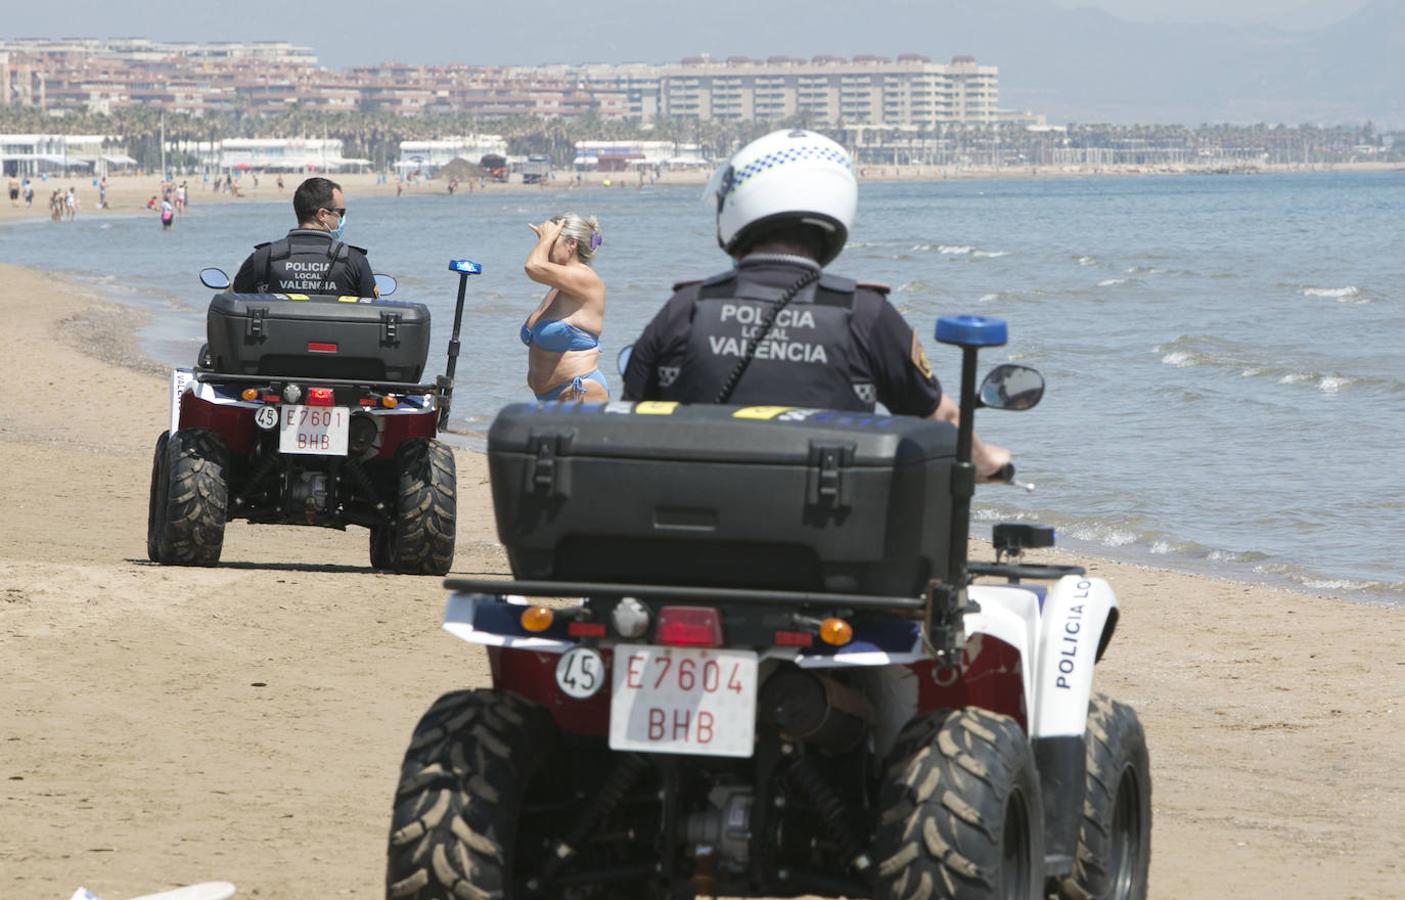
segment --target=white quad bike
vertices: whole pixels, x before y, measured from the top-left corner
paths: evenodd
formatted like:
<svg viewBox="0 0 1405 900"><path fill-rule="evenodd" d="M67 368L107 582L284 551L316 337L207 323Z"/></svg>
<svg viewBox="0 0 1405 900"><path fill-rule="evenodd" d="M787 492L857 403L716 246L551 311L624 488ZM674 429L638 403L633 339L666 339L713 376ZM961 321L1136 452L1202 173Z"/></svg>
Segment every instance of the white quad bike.
<svg viewBox="0 0 1405 900"><path fill-rule="evenodd" d="M940 320L937 339L963 347L962 410L951 480L950 565L920 596L881 596L623 583L450 579L444 630L488 650L494 687L444 694L421 718L404 757L389 836L386 896L398 898L789 896L802 895L890 898L1145 898L1147 891L1152 810L1148 749L1135 710L1093 690L1093 675L1119 620L1112 587L1076 567L1021 564L1024 549L1053 545L1052 529L1028 525L995 526L995 563L967 563L973 418L975 408L1028 409L1042 397L1043 377L1025 366L1001 365L976 389L976 351L1005 343L1004 322L972 316ZM542 602L547 597L580 597L572 606Z"/></svg>

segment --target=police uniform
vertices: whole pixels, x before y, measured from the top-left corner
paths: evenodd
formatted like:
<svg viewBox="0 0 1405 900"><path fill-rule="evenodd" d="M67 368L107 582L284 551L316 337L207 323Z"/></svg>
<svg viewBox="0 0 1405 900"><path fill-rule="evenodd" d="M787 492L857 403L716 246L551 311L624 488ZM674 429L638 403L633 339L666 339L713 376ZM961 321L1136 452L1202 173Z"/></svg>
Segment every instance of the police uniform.
<svg viewBox="0 0 1405 900"><path fill-rule="evenodd" d="M927 417L936 409L943 395L912 329L886 299L887 288L861 284L825 273L803 289L775 317L769 332L763 334L764 323L789 288L805 276L819 273L819 265L800 257L755 254L744 259L730 271L701 282L682 283L634 344L625 374L624 399L714 403L732 372L754 345L754 357L727 402L742 405L786 405L871 412L880 401L891 413Z"/></svg>
<svg viewBox="0 0 1405 900"><path fill-rule="evenodd" d="M254 253L245 260L233 282L233 291L240 293L286 293L352 295L363 297L376 297L375 281L364 249L333 239L330 233L322 230L297 228L280 240L256 245Z"/></svg>

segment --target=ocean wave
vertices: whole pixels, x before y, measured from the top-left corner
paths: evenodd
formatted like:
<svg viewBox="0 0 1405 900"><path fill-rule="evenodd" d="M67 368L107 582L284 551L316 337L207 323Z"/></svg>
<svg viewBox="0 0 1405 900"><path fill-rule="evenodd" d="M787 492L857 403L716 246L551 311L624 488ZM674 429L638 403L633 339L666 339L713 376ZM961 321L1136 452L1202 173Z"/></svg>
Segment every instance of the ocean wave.
<svg viewBox="0 0 1405 900"><path fill-rule="evenodd" d="M901 283L893 292L898 294L928 291L932 289L932 286L926 282L918 280Z"/></svg>
<svg viewBox="0 0 1405 900"><path fill-rule="evenodd" d="M939 245L936 249L943 255L968 255L972 253L974 248L968 245Z"/></svg>
<svg viewBox="0 0 1405 900"><path fill-rule="evenodd" d="M1120 278L1109 278L1098 282L1097 287L1110 287L1122 285L1128 283L1130 279Z"/></svg>
<svg viewBox="0 0 1405 900"><path fill-rule="evenodd" d="M1292 368L1254 357L1254 351L1211 336L1197 335L1183 335L1170 342L1154 346L1151 351L1160 354L1162 364L1177 368L1205 367L1230 371L1240 378L1269 378L1281 385L1311 387L1325 394L1336 394L1348 389L1373 386L1391 391L1405 390L1405 384L1397 380L1354 377L1343 373Z"/></svg>
<svg viewBox="0 0 1405 900"><path fill-rule="evenodd" d="M1086 256L1079 256L1074 258L1078 265L1088 267L1092 267L1100 265L1100 263L1096 258L1084 255Z"/></svg>
<svg viewBox="0 0 1405 900"><path fill-rule="evenodd" d="M1302 294L1306 296L1342 299L1361 296L1361 291L1357 286L1351 285L1341 288L1317 288L1311 287L1302 289Z"/></svg>
<svg viewBox="0 0 1405 900"><path fill-rule="evenodd" d="M991 259L1004 257L1010 255L1010 251L998 251L974 250L971 255L975 258L987 258Z"/></svg>
<svg viewBox="0 0 1405 900"><path fill-rule="evenodd" d="M998 292L994 293L987 293L978 298L977 303L986 303L993 302L1002 298L1005 294Z"/></svg>
<svg viewBox="0 0 1405 900"><path fill-rule="evenodd" d="M1169 270L1162 268L1147 266L1136 265L1130 267L1125 270L1127 274L1148 274L1152 275L1161 274L1167 274Z"/></svg>

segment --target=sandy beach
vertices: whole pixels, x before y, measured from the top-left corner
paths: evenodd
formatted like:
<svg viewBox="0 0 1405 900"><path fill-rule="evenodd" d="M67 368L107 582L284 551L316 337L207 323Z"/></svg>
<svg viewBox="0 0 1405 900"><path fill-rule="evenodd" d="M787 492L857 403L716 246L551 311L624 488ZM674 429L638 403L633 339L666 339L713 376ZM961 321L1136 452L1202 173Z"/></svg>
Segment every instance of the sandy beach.
<svg viewBox="0 0 1405 900"><path fill-rule="evenodd" d="M107 303L49 275L0 265L6 289L0 355L13 399L0 424L0 757L0 897L65 899L81 884L110 900L206 880L232 880L243 897L381 896L386 833L400 757L415 721L439 693L489 681L484 653L440 632L441 579L377 574L368 569L366 533L231 524L217 569L161 568L148 563L143 542L151 452L167 414L165 379L135 348L141 314ZM1154 783L1153 898L1397 898L1405 895L1405 781L1398 766L1405 733L1404 612L1159 570L1085 559L1092 572L1111 580L1122 602L1122 623L1099 671L1099 688L1138 708L1150 740ZM457 574L505 574L482 456L460 451ZM155 179L112 189L112 205L143 203ZM257 200L280 198L270 178L262 178ZM350 194L396 186L361 185L347 179Z"/></svg>
<svg viewBox="0 0 1405 900"><path fill-rule="evenodd" d="M858 167L860 181L1024 180L1033 178L1204 175L1226 174L1230 171L1212 163L1198 166L1120 166L1010 167L915 165ZM75 188L79 198L78 216L141 212L152 196L161 196L160 178L155 175L115 175L108 178L108 208L98 209L99 191L89 176L52 177L46 182L35 181L34 205L25 207L22 196L17 207L0 198L0 222L22 218L48 218L48 195L55 189ZM227 203L276 202L291 204L292 192L306 175L284 174L284 188L278 188L275 174L261 174L256 187L252 175L247 172L235 181L240 193L213 192L199 175L179 176L174 183L187 183L190 206ZM557 169L551 181L529 186L518 182L485 182L481 188L460 182L456 196L463 197L480 190L492 193L573 190L622 190L640 187L639 173L582 172L578 184L575 173ZM1405 167L1397 163L1365 162L1333 165L1260 165L1233 169L1233 174L1285 174L1320 171L1403 171ZM372 196L396 196L398 184L393 177L383 184L374 173L334 173L329 176L343 186L349 201ZM646 184L665 186L703 186L712 173L706 169L665 171L656 183L645 179ZM443 179L420 179L404 183L404 194L448 194L448 182Z"/></svg>

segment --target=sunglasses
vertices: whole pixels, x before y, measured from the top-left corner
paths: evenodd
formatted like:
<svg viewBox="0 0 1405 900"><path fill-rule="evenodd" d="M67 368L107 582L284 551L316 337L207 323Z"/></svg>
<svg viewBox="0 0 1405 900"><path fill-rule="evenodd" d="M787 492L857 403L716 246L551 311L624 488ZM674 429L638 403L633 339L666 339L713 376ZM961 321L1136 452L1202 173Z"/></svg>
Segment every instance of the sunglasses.
<svg viewBox="0 0 1405 900"><path fill-rule="evenodd" d="M344 217L346 214L346 208L335 208L331 209L325 208L322 210L325 211L333 212L340 217Z"/></svg>

